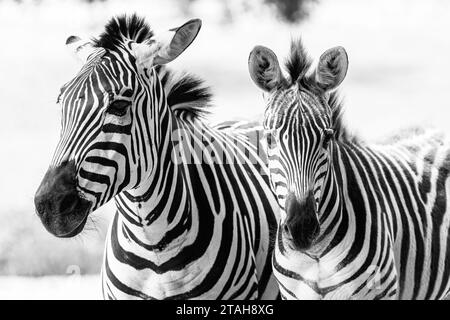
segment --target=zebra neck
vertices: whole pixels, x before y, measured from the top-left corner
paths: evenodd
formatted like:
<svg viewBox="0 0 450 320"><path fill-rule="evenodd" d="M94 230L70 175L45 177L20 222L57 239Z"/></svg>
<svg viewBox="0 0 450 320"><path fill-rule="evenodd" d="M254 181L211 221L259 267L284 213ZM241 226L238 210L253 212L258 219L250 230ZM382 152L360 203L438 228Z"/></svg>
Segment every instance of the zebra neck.
<svg viewBox="0 0 450 320"><path fill-rule="evenodd" d="M165 130L161 130L161 139L157 148L152 153L154 164L153 170L149 174L137 187L125 193L127 200L126 204L134 214L135 221L134 226L128 226L138 230L132 230L137 234L141 234L142 241L160 251L164 249L178 247L186 238L191 225L191 204L190 193L185 180L185 168L172 159L175 150L172 134L172 120L177 121L169 110L163 119L161 117L161 125L167 126ZM125 224L130 219L123 219Z"/></svg>
<svg viewBox="0 0 450 320"><path fill-rule="evenodd" d="M359 159L355 154L355 146L335 143L333 145L331 158L333 159L329 169L329 173L324 184L323 197L320 202L319 208L320 224L320 234L316 242L317 246L317 251L320 251L320 256L323 256L333 250L333 254L338 255L350 248L354 240L356 225L366 220L365 215L370 214L362 210L355 210L355 198L358 202L363 200L355 196L355 192L359 187L351 176L352 168L348 159Z"/></svg>

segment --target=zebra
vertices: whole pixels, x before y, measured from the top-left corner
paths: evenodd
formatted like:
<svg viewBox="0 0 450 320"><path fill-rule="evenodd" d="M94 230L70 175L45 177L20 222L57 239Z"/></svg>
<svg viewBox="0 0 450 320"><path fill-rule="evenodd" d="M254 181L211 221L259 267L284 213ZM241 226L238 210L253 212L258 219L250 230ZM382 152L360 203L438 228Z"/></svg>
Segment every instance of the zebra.
<svg viewBox="0 0 450 320"><path fill-rule="evenodd" d="M264 91L266 105L263 122L265 146L269 160L269 177L281 209L281 215L274 252L273 266L283 299L442 299L449 291L450 258L449 233L450 213L448 209L450 157L450 144L445 135L433 128L412 128L382 142L368 143L351 133L343 121L343 103L336 90L347 74L348 56L344 47L334 47L324 52L314 66L301 41L294 39L283 71L274 52L266 47L256 46L249 55L249 72L256 85Z"/></svg>
<svg viewBox="0 0 450 320"><path fill-rule="evenodd" d="M104 299L273 299L279 296L279 289L272 272L271 259L272 246L270 241L277 229L279 206L270 187L266 162L257 138L263 125L248 124L211 126L205 119L213 95L202 79L187 73L174 72L164 66L184 51L196 37L202 23L197 18L164 33L154 33L145 19L135 15L125 15L111 18L100 37L88 41L71 35L66 43L84 63L80 72L60 90L58 102L62 109L61 136L49 168L35 195L36 211L46 229L55 236L64 238L77 236L85 227L89 214L113 198L117 208L108 231L101 274Z"/></svg>

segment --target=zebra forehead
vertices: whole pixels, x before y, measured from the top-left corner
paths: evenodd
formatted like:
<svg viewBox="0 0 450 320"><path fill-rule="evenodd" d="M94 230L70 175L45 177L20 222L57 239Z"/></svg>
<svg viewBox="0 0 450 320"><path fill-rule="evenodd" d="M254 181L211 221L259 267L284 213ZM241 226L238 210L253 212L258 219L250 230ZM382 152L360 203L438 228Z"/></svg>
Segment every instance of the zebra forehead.
<svg viewBox="0 0 450 320"><path fill-rule="evenodd" d="M132 88L135 77L134 65L126 60L119 59L117 54L113 54L109 51L103 48L98 48L89 58L83 67L73 79L64 85L60 92L69 91L68 88L77 88L77 90L81 87L87 88L94 93L103 94L104 92L115 93L119 93L130 98L133 94Z"/></svg>
<svg viewBox="0 0 450 320"><path fill-rule="evenodd" d="M279 97L273 100L270 107L266 110L267 124L274 128L280 128L288 124L295 124L295 126L312 126L327 127L331 126L332 111L325 107L324 103L317 99L309 93L302 91L297 91L294 95L292 91L287 93L289 94L284 93ZM284 100L288 95L290 98Z"/></svg>
<svg viewBox="0 0 450 320"><path fill-rule="evenodd" d="M318 121L324 124L329 124L332 113L332 109L326 106L326 101L322 101L313 95L306 93L300 93L301 99L301 105L300 107L302 116L312 121Z"/></svg>
<svg viewBox="0 0 450 320"><path fill-rule="evenodd" d="M74 78L62 87L61 91L64 95L68 95L77 92L82 95L87 90L91 93L102 93L108 91L108 92L113 90L112 86L112 82L108 79L109 74L102 68L98 68L100 60L101 59L97 59L91 63L86 64Z"/></svg>

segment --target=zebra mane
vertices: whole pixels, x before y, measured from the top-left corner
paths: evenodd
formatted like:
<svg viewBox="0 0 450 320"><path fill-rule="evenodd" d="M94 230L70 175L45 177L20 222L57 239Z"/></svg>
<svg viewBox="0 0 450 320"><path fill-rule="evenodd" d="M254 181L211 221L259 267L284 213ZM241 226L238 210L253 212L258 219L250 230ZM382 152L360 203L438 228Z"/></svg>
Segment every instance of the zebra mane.
<svg viewBox="0 0 450 320"><path fill-rule="evenodd" d="M291 40L290 54L288 58L286 59L285 66L288 72L290 79L290 84L294 84L296 82L301 82L309 78L305 77L307 72L310 68L312 64L312 60L307 53L302 43L301 39Z"/></svg>
<svg viewBox="0 0 450 320"><path fill-rule="evenodd" d="M205 116L210 113L208 109L211 106L212 94L210 87L206 86L201 78L186 72L176 72L164 66L157 66L155 69L159 76L161 82L165 91L168 104L171 109L177 116L182 117L200 118Z"/></svg>
<svg viewBox="0 0 450 320"><path fill-rule="evenodd" d="M313 76L307 74L311 68L313 59L311 59L303 45L301 39L291 40L290 54L286 60L285 67L289 76L289 85L298 84L300 89L311 91L317 94L322 95L315 84ZM345 126L343 118L344 110L343 102L338 91L333 91L330 93L325 95L325 99L330 108L331 112L323 109L323 112L328 113L331 120L331 125L335 133L335 136L338 141L346 143L355 143L359 141L357 137L351 134L346 126Z"/></svg>
<svg viewBox="0 0 450 320"><path fill-rule="evenodd" d="M139 17L135 14L130 15L123 15L114 17L106 24L104 32L97 39L93 39L94 46L112 50L121 45L126 39L136 41L134 42L140 43L150 39L154 34L150 26L146 22L144 18Z"/></svg>
<svg viewBox="0 0 450 320"><path fill-rule="evenodd" d="M334 91L329 94L328 99L328 104L331 110L331 122L332 128L335 133L335 137L337 141L345 143L362 143L359 137L351 133L345 124L344 117L344 108L343 101L338 91Z"/></svg>

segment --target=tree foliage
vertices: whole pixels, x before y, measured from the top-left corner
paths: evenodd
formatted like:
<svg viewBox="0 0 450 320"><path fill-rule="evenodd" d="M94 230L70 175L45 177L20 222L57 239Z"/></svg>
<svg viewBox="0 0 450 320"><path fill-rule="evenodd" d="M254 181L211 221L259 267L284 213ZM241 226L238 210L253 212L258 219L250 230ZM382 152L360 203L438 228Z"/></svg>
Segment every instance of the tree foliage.
<svg viewBox="0 0 450 320"><path fill-rule="evenodd" d="M274 7L281 18L290 23L298 22L302 20L308 16L310 7L309 6L310 4L319 1L317 0L263 0L266 4Z"/></svg>

